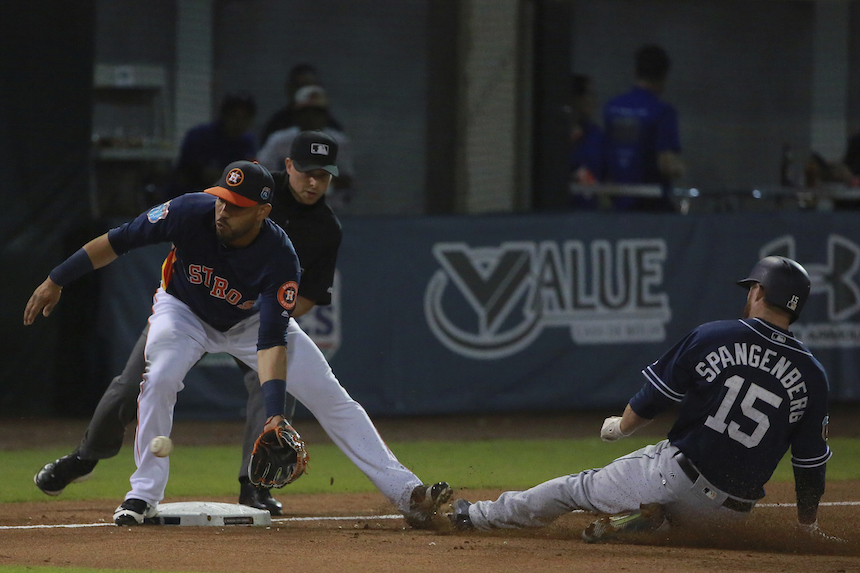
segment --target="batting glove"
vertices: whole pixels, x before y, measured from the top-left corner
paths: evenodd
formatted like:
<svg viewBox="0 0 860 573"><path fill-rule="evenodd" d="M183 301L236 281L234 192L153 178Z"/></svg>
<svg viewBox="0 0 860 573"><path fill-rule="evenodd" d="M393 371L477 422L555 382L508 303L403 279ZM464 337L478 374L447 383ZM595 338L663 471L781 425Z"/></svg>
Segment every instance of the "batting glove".
<svg viewBox="0 0 860 573"><path fill-rule="evenodd" d="M632 434L632 432L626 434L621 431L620 424L622 418L618 416L611 416L613 417L606 418L601 429L601 439L606 442L612 442L628 436Z"/></svg>

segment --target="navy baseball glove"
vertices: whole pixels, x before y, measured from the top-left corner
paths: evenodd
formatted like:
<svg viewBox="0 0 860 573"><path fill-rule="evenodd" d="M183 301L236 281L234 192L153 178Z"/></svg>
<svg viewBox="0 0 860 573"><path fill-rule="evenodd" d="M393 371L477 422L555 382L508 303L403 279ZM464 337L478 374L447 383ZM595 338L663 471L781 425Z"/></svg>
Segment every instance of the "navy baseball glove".
<svg viewBox="0 0 860 573"><path fill-rule="evenodd" d="M276 427L261 434L256 440L249 464L249 478L253 484L269 488L280 488L296 480L306 471L309 458L304 442L294 428L285 421L281 421Z"/></svg>

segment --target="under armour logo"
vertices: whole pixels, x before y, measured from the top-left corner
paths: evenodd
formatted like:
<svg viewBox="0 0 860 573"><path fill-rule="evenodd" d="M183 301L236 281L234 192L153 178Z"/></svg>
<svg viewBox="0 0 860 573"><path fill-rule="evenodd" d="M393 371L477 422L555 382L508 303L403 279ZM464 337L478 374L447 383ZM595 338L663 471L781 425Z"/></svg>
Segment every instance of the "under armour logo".
<svg viewBox="0 0 860 573"><path fill-rule="evenodd" d="M831 321L844 321L860 310L860 286L855 281L855 277L860 269L860 246L845 237L833 234L828 236L827 247L827 264L805 262L804 266L809 274L811 282L810 295L823 294L827 296L828 317ZM762 258L769 255L780 255L797 260L794 236L787 235L776 239L763 246L760 252ZM796 306L799 302L793 298L786 306L791 310L796 310Z"/></svg>

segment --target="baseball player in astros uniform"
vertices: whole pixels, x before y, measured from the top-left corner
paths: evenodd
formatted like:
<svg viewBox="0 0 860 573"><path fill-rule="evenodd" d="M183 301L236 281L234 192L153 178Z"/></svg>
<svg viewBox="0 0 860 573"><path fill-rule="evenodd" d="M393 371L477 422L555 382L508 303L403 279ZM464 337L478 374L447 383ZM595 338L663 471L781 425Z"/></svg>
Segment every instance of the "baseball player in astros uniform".
<svg viewBox="0 0 860 573"><path fill-rule="evenodd" d="M743 319L707 323L693 330L653 364L644 369L645 385L630 401L622 415L605 419L600 436L607 442L628 436L672 404L680 403L680 413L667 439L622 457L604 467L554 479L525 491L505 492L495 501L454 501L451 519L459 529L543 527L564 513L577 509L606 514L583 531L585 541L603 541L634 531L654 531L667 519L673 525L729 524L746 517L765 492L763 487L790 446L796 484L799 525L817 536L817 509L825 486L825 468L831 452L826 441L828 381L822 366L789 330L790 323L797 319L810 291L810 280L804 269L797 262L781 257L766 257L755 266L749 277L738 283L749 289Z"/></svg>
<svg viewBox="0 0 860 573"><path fill-rule="evenodd" d="M148 443L157 436L170 436L175 401L187 371L207 352L227 352L259 371L272 420L283 420L283 405L286 383L286 333L290 315L296 304L300 274L299 260L285 232L268 218L274 186L271 174L259 164L243 161L228 164L218 184L202 193L186 194L161 205L91 241L54 270L33 295L25 308L24 323L31 324L39 311L48 314L60 299L62 287L89 271L105 266L133 248L170 241L174 245L163 265L161 284L155 295L145 349L146 367L138 400L138 426L135 438L136 471L131 477L131 489L113 517L118 525L137 523L155 515L168 482L169 460L149 452Z"/></svg>
<svg viewBox="0 0 860 573"><path fill-rule="evenodd" d="M305 132L291 155L292 171L273 171L275 190L270 217L287 231L301 262L302 272L296 307L291 315L298 318L311 310L314 305L330 305L338 251L342 237L340 222L327 204L325 180L306 175L316 169L337 171L338 145L326 135L315 132ZM121 449L126 427L135 419L140 382L145 368L144 348L148 331L148 324L130 355L123 372L112 380L98 404L83 438L74 452L46 464L34 477L35 484L48 495L59 495L68 485L88 478L99 460L115 456ZM240 490L239 503L268 511L274 515L282 514L282 504L272 497L270 489L256 486L247 478L249 460L255 440L266 418L257 374L244 366L246 384L249 394L246 411L246 424L243 442L243 454L239 472ZM329 154L322 163L310 151L312 143L329 146ZM290 420L294 411L295 399L288 394L286 413Z"/></svg>
<svg viewBox="0 0 860 573"><path fill-rule="evenodd" d="M440 504L448 500L452 489L444 482L426 485L398 461L382 440L363 408L349 396L336 379L320 350L293 320L289 320L286 333L286 362L289 367L284 386L311 411L332 439L404 515L408 523L414 527L429 527ZM337 147L331 139L319 132L309 132L297 138L293 149L296 160L287 159L284 186L301 206L313 206L325 192L335 166ZM115 514L117 524L143 523L144 518L154 515L163 496L163 487L155 488L139 468L132 480L132 490ZM281 418L271 412L276 408L283 409L283 393L272 392L271 388L284 380L277 379L269 380L261 367L259 371L266 405L267 429ZM156 435L143 431L145 408L141 406L138 413L138 432L136 444L136 458L141 458L151 465L161 463L166 459L148 455L146 448L137 447ZM139 401L144 401L152 365L149 349L157 321L151 319L146 345L147 373L144 377ZM302 297L287 290L277 300L290 300L293 308L279 312L278 316L287 320L291 311L305 303L309 309L313 301L302 301ZM42 306L49 311L57 301L53 300L49 306L31 302L25 312L25 323L31 323ZM152 219L159 208L170 209L176 201L187 197L182 196L143 215L131 223L132 227L143 219ZM196 279L217 276L216 272L196 269L188 274ZM248 354L230 352L253 368L256 364ZM256 320L261 326L266 323L258 316L267 308L261 296ZM195 360L184 363L182 376L192 366ZM203 351L231 351L220 346L212 350L206 347ZM269 219L261 226L278 228ZM169 260L164 269L177 267ZM214 194L220 186L206 191ZM169 435L168 427L160 434ZM238 323L231 330L245 325Z"/></svg>

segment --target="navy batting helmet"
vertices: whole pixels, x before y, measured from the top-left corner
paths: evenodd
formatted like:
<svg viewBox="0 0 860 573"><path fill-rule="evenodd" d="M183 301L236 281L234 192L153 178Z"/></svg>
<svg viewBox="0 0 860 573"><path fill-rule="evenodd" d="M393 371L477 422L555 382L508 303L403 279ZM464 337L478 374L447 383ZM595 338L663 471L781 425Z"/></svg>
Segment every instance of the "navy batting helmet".
<svg viewBox="0 0 860 573"><path fill-rule="evenodd" d="M791 322L797 320L810 292L810 279L806 270L798 263L785 257L777 256L768 256L757 263L752 270L747 278L736 283L748 289L754 283L761 284L765 290L765 300L769 303L782 309L789 313L791 317Z"/></svg>

